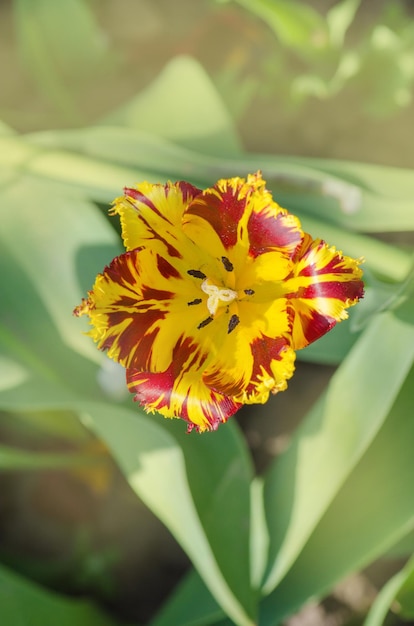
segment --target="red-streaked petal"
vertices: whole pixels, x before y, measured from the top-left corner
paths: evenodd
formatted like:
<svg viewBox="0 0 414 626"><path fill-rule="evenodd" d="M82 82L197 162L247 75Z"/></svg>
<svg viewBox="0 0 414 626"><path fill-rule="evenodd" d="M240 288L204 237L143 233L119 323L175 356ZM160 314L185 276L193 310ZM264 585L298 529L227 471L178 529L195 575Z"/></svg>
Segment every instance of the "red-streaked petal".
<svg viewBox="0 0 414 626"><path fill-rule="evenodd" d="M168 313L171 300L176 295L166 288L166 280L157 287L154 275L152 284L146 280L145 271L148 266L149 256L146 251L134 250L116 257L97 278L93 289L89 292L88 297L74 312L79 315L88 314L93 329L89 333L97 344L99 349L107 350L109 357L127 367L150 368L152 360L152 347L161 325Z"/></svg>
<svg viewBox="0 0 414 626"><path fill-rule="evenodd" d="M246 179L238 178L220 180L214 187L206 190L190 203L183 216L183 231L199 246L217 258L224 257L229 259L239 277L243 270L243 266L248 257L256 257L262 254L276 251L290 258L301 243L303 235L299 220L273 201L271 193L266 189L260 171Z"/></svg>
<svg viewBox="0 0 414 626"><path fill-rule="evenodd" d="M361 270L358 266L360 262L344 255L320 240L313 240L310 235L306 235L302 245L296 256L293 275L285 283L287 306L292 324L292 345L295 350L303 348L328 332L335 324L348 316L346 309L355 304L362 298L364 290Z"/></svg>
<svg viewBox="0 0 414 626"><path fill-rule="evenodd" d="M215 186L206 190L192 201L184 213L183 220L183 229L189 238L211 255L217 258L225 257L230 260L236 272L241 269L249 249L248 222L255 204L262 206L265 200L271 202L270 194L264 191L264 183L259 172L255 175L250 175L247 179L237 178L219 180Z"/></svg>
<svg viewBox="0 0 414 626"><path fill-rule="evenodd" d="M303 234L298 218L282 209L273 201L263 207L255 206L250 216L248 224L249 240L250 243L249 252L251 256L256 257L264 253L275 251L283 252L287 257L292 257L295 252L301 243Z"/></svg>
<svg viewBox="0 0 414 626"><path fill-rule="evenodd" d="M183 226L184 232L194 241L206 248L205 233L213 237L215 249L211 252L218 257L224 252L243 242L243 231L246 227L251 208L249 201L252 189L242 178L221 179L214 187L206 190L194 199L184 213Z"/></svg>
<svg viewBox="0 0 414 626"><path fill-rule="evenodd" d="M199 347L188 338L181 337L174 350L172 362L166 371L159 373L142 372L132 369L127 369L127 382L129 390L135 394L135 399L149 412L157 411L166 417L180 417L186 420L190 426L200 432L207 430L215 430L220 423L224 422L241 407L240 403L207 387L202 380L202 371L207 355L202 352Z"/></svg>
<svg viewBox="0 0 414 626"><path fill-rule="evenodd" d="M274 339L263 336L254 341L251 346L254 364L250 383L238 399L248 403L266 402L270 392L274 394L287 389L287 382L293 375L295 368L295 353L285 338L281 337Z"/></svg>
<svg viewBox="0 0 414 626"><path fill-rule="evenodd" d="M116 257L97 279L87 298L75 311L76 315L88 314L92 328L89 333L100 349L108 351L108 356L124 366L143 371L164 372L170 364L180 336L186 337L209 353L215 344L220 345L221 338L226 332L226 328L216 327L213 335L206 320L212 321L207 305L208 296L201 288L202 280L186 273L182 275L165 259L147 249L136 249Z"/></svg>
<svg viewBox="0 0 414 626"><path fill-rule="evenodd" d="M182 181L175 183L168 182L164 185L145 182L124 190L125 195L116 199L113 204L112 213L120 214L123 240L127 250L149 245L152 250L160 253L162 257L182 257L182 245L185 238L181 226L181 220L184 212L190 202L200 194L200 190L188 183Z"/></svg>

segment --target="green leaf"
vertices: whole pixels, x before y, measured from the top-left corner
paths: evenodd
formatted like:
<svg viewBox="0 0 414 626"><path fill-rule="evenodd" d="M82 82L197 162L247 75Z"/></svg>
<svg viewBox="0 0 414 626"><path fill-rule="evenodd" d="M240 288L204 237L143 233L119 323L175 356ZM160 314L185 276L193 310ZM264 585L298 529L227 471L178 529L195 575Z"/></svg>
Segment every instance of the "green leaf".
<svg viewBox="0 0 414 626"><path fill-rule="evenodd" d="M116 622L91 603L82 599L66 598L26 580L0 565L0 612L3 623L12 626L56 626L75 626L115 626Z"/></svg>
<svg viewBox="0 0 414 626"><path fill-rule="evenodd" d="M151 622L149 626L207 626L216 624L218 620L222 619L224 614L208 590L200 577L195 570L191 570L182 580Z"/></svg>
<svg viewBox="0 0 414 626"><path fill-rule="evenodd" d="M252 615L254 610L253 593L248 587L250 570L248 560L246 534L248 530L248 495L249 486L237 436L230 424L214 433L214 449L210 437L186 437L187 442L183 450L183 441L179 444L166 428L158 426L163 419L145 418L128 411L118 409L115 416L113 407L89 406L88 411L88 423L106 442L134 490L147 505L166 525L186 552L212 594L228 615L240 626L253 624ZM122 419L122 429L118 425Z"/></svg>
<svg viewBox="0 0 414 626"><path fill-rule="evenodd" d="M403 570L401 570L386 583L377 596L364 622L364 626L380 626L383 624L391 605L394 601L396 594L400 588L404 580L405 575Z"/></svg>
<svg viewBox="0 0 414 626"><path fill-rule="evenodd" d="M414 326L400 320L391 314L382 314L375 319L356 343L347 358L334 376L325 395L311 411L308 417L296 432L289 448L270 469L265 480L265 503L270 535L269 567L264 585L266 593L270 592L286 574L304 547L346 479L369 447L384 422L414 359Z"/></svg>
<svg viewBox="0 0 414 626"><path fill-rule="evenodd" d="M174 420L168 424L170 430L179 443L185 459L189 484L194 502L217 561L225 578L237 592L237 597L245 599L245 604L252 615L255 610L254 597L250 580L250 552L249 548L250 530L250 487L253 475L252 461L245 441L235 423L231 422L221 429L218 436L214 432L202 437L189 437L180 421Z"/></svg>
<svg viewBox="0 0 414 626"><path fill-rule="evenodd" d="M402 570L404 578L402 583L396 595L395 599L398 607L396 611L404 620L409 620L414 618L414 557L412 557Z"/></svg>
<svg viewBox="0 0 414 626"><path fill-rule="evenodd" d="M297 559L273 593L263 601L260 622L269 626L276 625L311 598L322 597L342 578L354 571L363 567L382 554L414 528L414 513L412 505L412 487L414 479L414 465L412 451L412 443L414 436L414 422L411 417L413 399L414 369L412 369L403 386L385 422L370 446L349 475L308 539ZM375 391L375 402L383 395L380 378ZM414 345L412 331L406 335L407 345ZM391 373L393 365L390 361L386 372ZM376 361L373 352L371 368ZM332 462L327 471L331 471ZM378 376L380 370L375 368ZM369 398L369 388L366 393Z"/></svg>
<svg viewBox="0 0 414 626"><path fill-rule="evenodd" d="M106 120L111 124L123 124L132 128L142 130L173 141L180 145L198 150L206 154L234 155L240 152L241 145L231 118L212 82L203 68L196 60L186 56L180 56L172 59L157 78L129 104L118 113L110 115Z"/></svg>
<svg viewBox="0 0 414 626"><path fill-rule="evenodd" d="M379 593L373 604L365 621L363 626L382 626L392 604L394 612L398 613L404 620L409 619L414 617L414 558L411 558L405 566L386 583Z"/></svg>

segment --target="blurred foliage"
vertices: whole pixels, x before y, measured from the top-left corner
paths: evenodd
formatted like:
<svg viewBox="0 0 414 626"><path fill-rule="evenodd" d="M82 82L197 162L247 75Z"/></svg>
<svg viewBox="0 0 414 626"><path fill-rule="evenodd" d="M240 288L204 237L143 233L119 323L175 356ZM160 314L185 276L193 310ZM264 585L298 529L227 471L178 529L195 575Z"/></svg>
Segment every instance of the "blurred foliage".
<svg viewBox="0 0 414 626"><path fill-rule="evenodd" d="M238 24L232 13L226 18L230 23L230 41L238 42L225 52L220 64L204 55L218 90L235 119L240 119L252 103L258 100L271 102L277 97L279 105L287 110L296 109L310 100L335 100L340 96L362 106L362 111L380 118L391 115L409 106L412 102L414 75L414 27L409 4L399 0L384 0L373 5L366 0L338 0L330 2L312 3L294 0L196 0L208 23L208 8L215 5L217 13L233 5L240 5L240 16L246 22ZM106 83L115 85L114 93L109 98L116 101L116 94L128 96L128 92L121 80L136 81L137 67L127 46L128 39L117 41L105 31L103 16L109 3L100 4L91 0L67 0L61 6L47 0L13 0L15 34L19 57L38 90L53 107L62 125L76 126L89 120L91 103L96 98L95 107L99 110L98 100L108 98L108 94L102 87ZM192 49L198 56L203 57L203 47L218 37L219 18L207 27L196 23L195 33L184 40L183 47ZM145 82L156 61L149 56L139 60L141 75ZM166 8L161 0L153 9L151 27L157 32L157 12ZM134 12L132 18L149 19L143 2ZM249 31L249 14L259 22L255 30ZM140 29L143 52L148 35ZM17 111L7 111L12 118L19 119ZM119 10L129 10L126 1ZM67 24L76 24L76 28L68 28Z"/></svg>
<svg viewBox="0 0 414 626"><path fill-rule="evenodd" d="M0 129L0 296L0 467L3 477L35 476L52 469L76 479L98 496L122 484L135 504L141 501L167 527L193 566L151 622L152 626L191 626L202 625L277 626L312 599L324 597L343 578L393 550L407 558L413 547L414 512L412 489L414 476L413 443L414 309L412 246L398 243L401 235L414 231L414 177L411 170L340 161L243 153L234 118L222 101L232 102L238 115L259 87L284 89L287 84L298 97L328 97L361 83L366 91L365 105L382 114L407 104L411 96L413 27L401 3L388 3L371 32L353 35L357 43L348 44L360 2L347 0L333 4L325 18L304 2L238 0L239 4L268 23L281 47L253 76L227 75L227 90L218 92L219 77L212 80L196 59L177 55L147 87L95 125L69 130L49 130L21 135L2 122ZM254 472L251 453L235 418L213 434L185 436L183 424L144 414L124 393L124 375L80 333L87 327L70 314L96 275L120 250L119 234L104 212L123 186L141 180L185 179L204 188L222 177L241 176L261 168L277 201L299 216L305 229L357 257L365 256L366 297L346 322L297 356L308 362L338 367L328 386L292 436L289 446L258 477ZM73 0L61 7L46 0L15 0L16 30L21 51L36 83L70 126L81 122L80 85L101 74L107 81L125 61L108 46L91 4ZM123 617L110 618L89 601L65 597L29 581L29 577L53 585L52 576L61 577L62 562L41 576L42 564L1 554L0 613L11 624L121 624ZM113 598L113 566L122 557L120 546L101 550L86 538L94 529L86 512L74 510L77 533L69 560L78 572L68 591L100 596L105 602ZM412 561L379 594L365 626L380 626L390 607L405 617L412 617ZM293 54L302 68L293 81L284 63ZM260 422L261 407L256 407L250 418ZM144 551L149 529L142 526ZM11 566L27 575L25 580L11 570ZM160 539L154 517L149 523ZM277 420L277 397L271 406Z"/></svg>
<svg viewBox="0 0 414 626"><path fill-rule="evenodd" d="M354 27L362 0L338 0L323 15L308 3L295 0L234 0L246 10L263 20L274 33L278 44L271 55L266 56L255 69L254 74L244 78L245 89L254 81L256 90L265 97L284 93L286 106L303 103L307 98L329 99L347 90L357 92L367 112L379 116L389 115L411 104L414 79L414 25L402 3L389 0L384 4L380 14L377 9L373 11L375 18L361 30ZM227 89L226 94L231 98L230 77L226 74ZM244 71L239 67L239 72L233 76L234 81L240 81ZM233 0L216 0L221 3ZM255 89L250 88L251 95Z"/></svg>

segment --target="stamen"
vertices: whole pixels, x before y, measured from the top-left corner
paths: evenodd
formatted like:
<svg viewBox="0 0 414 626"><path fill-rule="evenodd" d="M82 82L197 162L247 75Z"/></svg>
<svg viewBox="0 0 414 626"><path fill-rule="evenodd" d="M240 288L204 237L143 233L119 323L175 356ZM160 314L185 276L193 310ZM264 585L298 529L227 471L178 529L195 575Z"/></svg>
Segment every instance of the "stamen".
<svg viewBox="0 0 414 626"><path fill-rule="evenodd" d="M240 322L240 321L239 317L235 314L233 314L229 321L228 328L228 334L231 333Z"/></svg>
<svg viewBox="0 0 414 626"><path fill-rule="evenodd" d="M226 271L231 272L233 271L234 267L230 260L226 257L224 256L223 255L221 259L223 264Z"/></svg>
<svg viewBox="0 0 414 626"><path fill-rule="evenodd" d="M211 316L209 316L209 317L202 321L197 327L197 329L200 329L206 326L211 322L213 321L213 317Z"/></svg>
<svg viewBox="0 0 414 626"><path fill-rule="evenodd" d="M201 298L197 298L192 301L190 301L186 304L189 306L193 305L197 305L201 303L202 303L202 299Z"/></svg>
<svg viewBox="0 0 414 626"><path fill-rule="evenodd" d="M188 270L187 273L192 276L196 278L205 279L206 277L206 275L202 272L199 270Z"/></svg>

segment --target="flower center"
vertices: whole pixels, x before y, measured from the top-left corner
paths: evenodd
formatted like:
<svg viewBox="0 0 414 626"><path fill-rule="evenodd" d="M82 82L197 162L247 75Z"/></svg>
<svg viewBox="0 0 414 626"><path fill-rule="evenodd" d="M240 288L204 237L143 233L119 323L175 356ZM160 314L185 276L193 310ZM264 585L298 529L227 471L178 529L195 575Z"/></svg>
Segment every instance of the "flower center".
<svg viewBox="0 0 414 626"><path fill-rule="evenodd" d="M232 290L228 288L222 288L217 286L213 283L211 283L209 279L205 279L201 285L202 291L208 295L207 303L207 307L210 315L214 316L220 306L227 305L232 302L237 298L237 292Z"/></svg>

